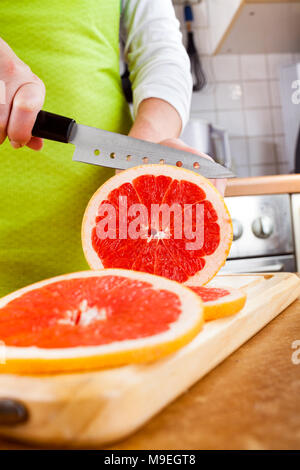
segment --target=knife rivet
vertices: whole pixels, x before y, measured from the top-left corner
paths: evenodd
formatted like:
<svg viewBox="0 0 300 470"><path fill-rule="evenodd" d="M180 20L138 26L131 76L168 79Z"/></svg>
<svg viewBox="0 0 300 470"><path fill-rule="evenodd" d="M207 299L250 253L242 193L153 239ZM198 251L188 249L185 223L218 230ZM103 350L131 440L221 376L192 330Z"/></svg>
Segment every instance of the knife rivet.
<svg viewBox="0 0 300 470"><path fill-rule="evenodd" d="M182 165L183 165L181 161L177 161L176 164L177 167L182 167Z"/></svg>
<svg viewBox="0 0 300 470"><path fill-rule="evenodd" d="M115 152L113 152L110 154L110 158L114 159L116 156Z"/></svg>
<svg viewBox="0 0 300 470"><path fill-rule="evenodd" d="M143 159L143 163L147 164L148 162L148 157L143 157L142 161Z"/></svg>
<svg viewBox="0 0 300 470"><path fill-rule="evenodd" d="M100 154L100 150L99 149L95 149L94 151L94 155L97 156L101 155Z"/></svg>
<svg viewBox="0 0 300 470"><path fill-rule="evenodd" d="M199 169L200 168L200 164L198 162L194 162L193 166L195 169Z"/></svg>
<svg viewBox="0 0 300 470"><path fill-rule="evenodd" d="M129 161L131 160L132 156L131 155L127 155L126 160Z"/></svg>
<svg viewBox="0 0 300 470"><path fill-rule="evenodd" d="M160 159L159 163L162 164L166 163L165 162L165 160L164 159Z"/></svg>
<svg viewBox="0 0 300 470"><path fill-rule="evenodd" d="M27 421L29 417L28 411L24 404L14 399L4 398L0 398L0 425L15 425L23 423Z"/></svg>

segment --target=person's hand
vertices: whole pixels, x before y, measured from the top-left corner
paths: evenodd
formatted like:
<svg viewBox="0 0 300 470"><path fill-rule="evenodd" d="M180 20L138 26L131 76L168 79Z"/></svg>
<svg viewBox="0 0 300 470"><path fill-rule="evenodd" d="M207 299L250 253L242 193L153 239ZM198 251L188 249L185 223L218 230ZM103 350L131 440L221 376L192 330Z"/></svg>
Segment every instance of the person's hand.
<svg viewBox="0 0 300 470"><path fill-rule="evenodd" d="M186 151L203 157L208 159L213 160L211 157L205 154L194 148L187 145L181 140L177 138L173 138L171 139L167 139L160 142L160 144L166 146L176 148L176 149ZM226 179L212 179L214 180L210 180L215 186L222 195L223 196L224 196L226 185Z"/></svg>
<svg viewBox="0 0 300 470"><path fill-rule="evenodd" d="M6 42L0 39L0 81L4 82L5 99L2 98L0 104L0 145L8 138L13 148L19 148L25 145L35 150L41 150L43 143L42 138L32 137L31 132L38 113L43 106L45 95L45 87L43 83L31 70L28 66L19 59Z"/></svg>

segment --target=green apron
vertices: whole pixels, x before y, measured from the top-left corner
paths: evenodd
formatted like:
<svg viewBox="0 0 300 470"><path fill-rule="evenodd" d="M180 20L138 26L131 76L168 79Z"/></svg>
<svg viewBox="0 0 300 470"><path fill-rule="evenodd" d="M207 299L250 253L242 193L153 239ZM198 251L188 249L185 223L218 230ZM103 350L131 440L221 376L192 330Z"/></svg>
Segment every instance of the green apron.
<svg viewBox="0 0 300 470"><path fill-rule="evenodd" d="M0 36L11 46L14 51L46 84L46 97L44 109L76 119L80 123L126 134L131 126L130 113L122 92L119 70L119 34L120 0L0 0ZM26 148L14 151L8 142L0 146L0 296L33 282L56 275L88 268L83 255L80 236L82 216L89 199L95 191L113 172L108 169L72 162L73 145L45 141L42 152L35 152Z"/></svg>

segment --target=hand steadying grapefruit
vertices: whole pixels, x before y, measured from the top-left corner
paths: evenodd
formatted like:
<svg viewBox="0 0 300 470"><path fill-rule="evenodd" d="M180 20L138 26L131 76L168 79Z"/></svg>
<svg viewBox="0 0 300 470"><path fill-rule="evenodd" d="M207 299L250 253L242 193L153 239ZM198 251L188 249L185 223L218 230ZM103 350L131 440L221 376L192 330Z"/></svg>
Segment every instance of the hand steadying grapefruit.
<svg viewBox="0 0 300 470"><path fill-rule="evenodd" d="M4 341L6 362L0 365L0 373L54 373L106 368L127 364L153 361L175 351L187 343L198 334L202 327L204 319L202 302L198 295L183 285L154 275L119 269L108 269L100 272L90 271L64 275L34 284L8 295L0 300L0 340Z"/></svg>
<svg viewBox="0 0 300 470"><path fill-rule="evenodd" d="M226 287L222 288L186 285L191 289L197 294L198 294L203 302L205 322L233 315L239 312L244 307L246 300L246 293L236 288Z"/></svg>
<svg viewBox="0 0 300 470"><path fill-rule="evenodd" d="M113 268L123 268L155 274L183 283L194 279L200 285L207 283L219 270L225 262L232 243L232 228L231 219L223 199L217 190L207 179L196 173L178 167L159 165L145 165L128 169L114 176L102 185L90 200L83 219L82 232L83 249L87 260L92 269ZM176 213L171 214L168 221L155 217L152 211L156 207L169 208L176 207ZM141 205L146 211L137 223L140 213L135 209ZM127 202L125 207L123 201Z"/></svg>

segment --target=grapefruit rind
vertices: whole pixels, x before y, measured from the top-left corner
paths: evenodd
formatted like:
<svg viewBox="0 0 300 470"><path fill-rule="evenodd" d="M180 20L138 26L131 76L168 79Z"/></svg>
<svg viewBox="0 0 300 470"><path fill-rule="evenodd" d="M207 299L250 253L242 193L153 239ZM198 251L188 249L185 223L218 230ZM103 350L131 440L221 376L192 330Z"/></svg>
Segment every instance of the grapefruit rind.
<svg viewBox="0 0 300 470"><path fill-rule="evenodd" d="M246 293L243 291L235 288L227 287L221 287L219 286L217 287L229 291L229 295L226 295L215 300L203 302L204 312L204 317L206 322L230 316L236 314L242 310L245 305L247 297ZM192 286L186 285L190 288L195 288L195 293L198 286ZM210 289L209 286L205 288Z"/></svg>
<svg viewBox="0 0 300 470"><path fill-rule="evenodd" d="M103 269L103 265L98 255L92 246L92 232L95 226L95 219L101 202L106 200L111 191L119 187L125 183L132 183L133 180L143 175L151 175L155 176L164 175L180 181L185 180L197 185L205 191L208 200L213 200L214 204L214 208L218 214L218 223L220 227L220 244L212 256L204 256L206 263L205 268L189 278L186 282L194 281L201 285L207 284L218 272L225 263L230 250L233 238L233 231L231 217L223 198L213 184L206 178L190 170L169 165L153 164L149 164L130 168L115 175L105 182L93 195L88 204L83 217L81 236L84 255L90 268L96 270Z"/></svg>
<svg viewBox="0 0 300 470"><path fill-rule="evenodd" d="M30 285L0 299L0 309L9 302L31 290L41 288L50 283L76 278L114 275L147 282L152 285L154 289L164 289L169 290L178 295L182 306L182 312L177 321L170 326L169 330L152 336L131 340L118 341L98 346L83 346L53 349L39 348L34 346L24 347L5 346L5 363L0 365L0 373L35 374L48 374L89 370L116 367L136 363L142 363L154 361L174 352L192 340L200 331L204 323L203 304L199 296L189 289L179 283L151 274L119 269L107 269L100 271L87 271L59 276Z"/></svg>

